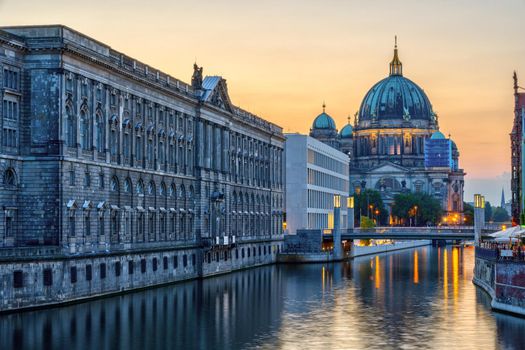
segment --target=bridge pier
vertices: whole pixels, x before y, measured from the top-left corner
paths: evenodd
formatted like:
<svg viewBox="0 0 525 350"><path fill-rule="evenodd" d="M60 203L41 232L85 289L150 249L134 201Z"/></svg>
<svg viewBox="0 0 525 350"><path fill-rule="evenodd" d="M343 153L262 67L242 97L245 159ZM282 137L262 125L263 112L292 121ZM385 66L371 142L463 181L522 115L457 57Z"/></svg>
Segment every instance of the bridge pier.
<svg viewBox="0 0 525 350"><path fill-rule="evenodd" d="M440 239L432 239L432 247L445 247L446 245L446 240Z"/></svg>
<svg viewBox="0 0 525 350"><path fill-rule="evenodd" d="M485 197L479 194L475 194L474 197L474 237L475 245L478 246L480 245L482 233L482 229L485 223Z"/></svg>

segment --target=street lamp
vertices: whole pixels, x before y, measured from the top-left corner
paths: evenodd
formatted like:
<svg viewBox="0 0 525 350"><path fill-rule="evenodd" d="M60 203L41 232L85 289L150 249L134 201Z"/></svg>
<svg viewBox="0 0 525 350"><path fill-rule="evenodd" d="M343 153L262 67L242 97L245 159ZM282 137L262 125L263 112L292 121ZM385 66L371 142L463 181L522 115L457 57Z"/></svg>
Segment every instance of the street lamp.
<svg viewBox="0 0 525 350"><path fill-rule="evenodd" d="M354 202L354 198L353 196L349 196L348 198L347 196L347 208L349 209L353 209L355 204Z"/></svg>
<svg viewBox="0 0 525 350"><path fill-rule="evenodd" d="M340 208L341 206L341 196L339 195L334 195L334 199L333 197L334 203L334 208Z"/></svg>
<svg viewBox="0 0 525 350"><path fill-rule="evenodd" d="M417 226L417 209L418 209L417 205L415 206L414 207L414 217L415 225L413 226Z"/></svg>

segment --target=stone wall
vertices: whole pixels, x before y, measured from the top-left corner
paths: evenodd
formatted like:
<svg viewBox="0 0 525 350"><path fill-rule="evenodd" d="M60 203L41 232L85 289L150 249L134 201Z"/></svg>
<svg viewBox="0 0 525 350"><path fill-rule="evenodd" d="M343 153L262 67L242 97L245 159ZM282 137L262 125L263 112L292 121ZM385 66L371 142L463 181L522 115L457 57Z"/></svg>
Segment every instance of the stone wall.
<svg viewBox="0 0 525 350"><path fill-rule="evenodd" d="M521 262L507 261L498 259L495 250L479 248L477 247L473 282L487 292L492 298L491 305L493 309L525 316L525 264Z"/></svg>
<svg viewBox="0 0 525 350"><path fill-rule="evenodd" d="M274 263L281 248L281 241L268 241L255 244L247 244L218 248L210 248L205 252L199 247L149 249L139 252L125 252L77 256L45 255L36 258L30 254L8 259L0 257L0 312L10 311L43 306L50 306L62 303L83 301L81 300L186 280L214 275L251 267ZM39 248L34 248L34 253L48 254L54 252Z"/></svg>

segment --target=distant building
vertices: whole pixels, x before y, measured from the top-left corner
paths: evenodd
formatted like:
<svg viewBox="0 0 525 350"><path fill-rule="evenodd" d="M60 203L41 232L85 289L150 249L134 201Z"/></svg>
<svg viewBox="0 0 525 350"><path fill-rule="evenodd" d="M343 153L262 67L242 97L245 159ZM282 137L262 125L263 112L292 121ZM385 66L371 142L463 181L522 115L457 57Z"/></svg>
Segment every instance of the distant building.
<svg viewBox="0 0 525 350"><path fill-rule="evenodd" d="M390 65L389 76L375 84L364 97L359 112L355 114L354 126L350 124L350 119L338 134L334 120L326 112L323 104L323 113L316 117L312 125L310 135L350 156L350 194L359 192L364 188L371 188L380 191L386 205L392 204L395 194L407 191L428 193L441 201L443 210L455 218L463 212L464 180L465 173L459 166L459 151L453 140L444 136L439 130L438 119L426 94L418 85L403 76L403 67L398 55L397 44Z"/></svg>
<svg viewBox="0 0 525 350"><path fill-rule="evenodd" d="M318 229L333 228L333 198L336 194L341 196L341 220L342 228L346 228L347 222L346 198L349 192L349 159L347 155L307 135L295 134L286 134L285 150L286 168L286 217L287 229L289 233L294 233L299 229Z"/></svg>
<svg viewBox="0 0 525 350"><path fill-rule="evenodd" d="M518 224L520 223L520 215L523 211L523 173L522 175L523 167L522 168L523 160L522 158L523 154L522 150L523 138L523 119L525 119L525 92L517 92L522 88L518 86L518 79L515 71L513 76L514 86L514 121L512 130L510 134L511 144L511 188L512 196L511 200L512 204L512 217L513 223Z"/></svg>

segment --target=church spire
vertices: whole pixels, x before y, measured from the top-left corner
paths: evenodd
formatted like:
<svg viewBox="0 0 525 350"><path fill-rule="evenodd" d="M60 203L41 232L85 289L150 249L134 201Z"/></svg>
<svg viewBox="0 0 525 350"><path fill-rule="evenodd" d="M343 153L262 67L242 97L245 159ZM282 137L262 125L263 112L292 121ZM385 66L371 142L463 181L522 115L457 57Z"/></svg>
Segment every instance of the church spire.
<svg viewBox="0 0 525 350"><path fill-rule="evenodd" d="M397 36L395 36L395 40L394 55L392 60L390 63L390 75L398 75L402 76L402 64L398 56L397 41Z"/></svg>
<svg viewBox="0 0 525 350"><path fill-rule="evenodd" d="M324 114L325 112L326 105L324 100L323 102L323 106L322 104L323 112Z"/></svg>

